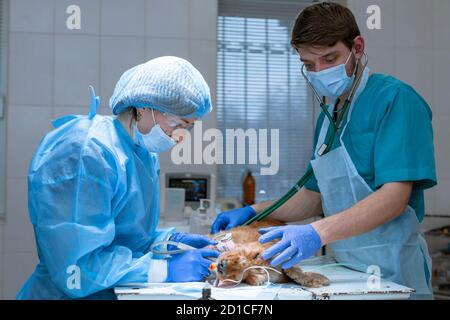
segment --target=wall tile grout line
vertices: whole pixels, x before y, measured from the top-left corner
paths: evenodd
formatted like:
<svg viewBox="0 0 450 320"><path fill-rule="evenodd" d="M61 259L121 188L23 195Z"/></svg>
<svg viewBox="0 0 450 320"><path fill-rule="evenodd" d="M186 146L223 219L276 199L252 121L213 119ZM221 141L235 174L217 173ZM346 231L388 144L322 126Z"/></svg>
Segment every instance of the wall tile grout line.
<svg viewBox="0 0 450 320"><path fill-rule="evenodd" d="M57 15L56 8L56 0L53 0L53 10L54 8L53 17L53 31L52 36L53 40L52 45L53 60L52 67L53 68L52 73L52 117L55 118L55 95L56 67L56 60L55 62L56 54L56 37L55 33L56 27L56 13Z"/></svg>

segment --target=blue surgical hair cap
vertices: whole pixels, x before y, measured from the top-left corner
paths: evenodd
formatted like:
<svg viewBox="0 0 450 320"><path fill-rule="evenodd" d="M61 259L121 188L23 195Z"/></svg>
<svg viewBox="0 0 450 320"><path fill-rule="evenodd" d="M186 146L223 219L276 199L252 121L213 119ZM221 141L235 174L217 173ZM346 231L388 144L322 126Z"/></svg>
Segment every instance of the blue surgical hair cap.
<svg viewBox="0 0 450 320"><path fill-rule="evenodd" d="M180 117L189 118L201 118L212 110L210 91L209 87L199 71L188 61L178 57L170 56L163 56L151 60L145 63L136 66L123 73L116 85L113 94L110 99L110 107L113 114L118 115L129 107L142 108L151 108Z"/></svg>

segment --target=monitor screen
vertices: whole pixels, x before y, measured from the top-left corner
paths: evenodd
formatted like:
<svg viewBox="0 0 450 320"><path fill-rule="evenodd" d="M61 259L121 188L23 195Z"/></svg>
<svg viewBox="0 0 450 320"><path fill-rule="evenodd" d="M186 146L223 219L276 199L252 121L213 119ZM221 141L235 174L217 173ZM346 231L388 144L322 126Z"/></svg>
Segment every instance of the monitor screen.
<svg viewBox="0 0 450 320"><path fill-rule="evenodd" d="M198 201L201 199L208 199L207 190L207 178L169 178L169 188L181 188L185 189L185 201L188 202Z"/></svg>

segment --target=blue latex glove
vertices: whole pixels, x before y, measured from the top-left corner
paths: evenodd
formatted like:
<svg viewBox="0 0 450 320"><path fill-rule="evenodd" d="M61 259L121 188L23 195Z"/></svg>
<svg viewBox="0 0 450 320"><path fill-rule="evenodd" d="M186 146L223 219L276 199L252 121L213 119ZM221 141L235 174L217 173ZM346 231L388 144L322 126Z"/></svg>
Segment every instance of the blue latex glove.
<svg viewBox="0 0 450 320"><path fill-rule="evenodd" d="M247 221L255 216L256 214L255 210L250 206L246 206L246 207L223 212L218 215L211 228L211 233L214 234L222 230L228 230L235 227L239 226L243 224Z"/></svg>
<svg viewBox="0 0 450 320"><path fill-rule="evenodd" d="M168 274L166 282L180 282L201 281L210 274L209 268L212 262L213 261L207 259L207 257L217 258L220 254L218 251L209 249L194 249L196 250L191 250L178 254L172 256L168 261Z"/></svg>
<svg viewBox="0 0 450 320"><path fill-rule="evenodd" d="M248 220L256 216L256 212L251 206L245 206L247 207L232 210L223 212L219 214L211 227L211 233L213 234L218 232L222 230L228 230L235 227L239 226L243 224Z"/></svg>
<svg viewBox="0 0 450 320"><path fill-rule="evenodd" d="M311 224L306 225L292 225L280 227L263 228L258 230L262 235L259 239L260 243L266 243L276 239L281 238L281 240L266 250L262 254L262 258L266 260L277 254L280 254L271 261L271 266L275 267L283 263L282 268L286 269L290 268L298 263L302 260L306 259L312 256L316 251L320 249L322 245L320 237Z"/></svg>
<svg viewBox="0 0 450 320"><path fill-rule="evenodd" d="M202 248L209 245L216 245L217 241L213 239L211 239L206 236L198 234L174 233L170 238L170 241L180 242L191 246L197 248ZM173 246L169 245L168 248L170 251Z"/></svg>

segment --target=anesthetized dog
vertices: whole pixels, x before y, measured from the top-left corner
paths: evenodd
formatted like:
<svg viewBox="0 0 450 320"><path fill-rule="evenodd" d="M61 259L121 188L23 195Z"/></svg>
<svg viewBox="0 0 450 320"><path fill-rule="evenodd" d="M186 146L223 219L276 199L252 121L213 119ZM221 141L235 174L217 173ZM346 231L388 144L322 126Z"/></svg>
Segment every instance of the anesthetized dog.
<svg viewBox="0 0 450 320"><path fill-rule="evenodd" d="M212 248L223 251L214 264L212 264L212 270L215 270L218 282L218 286L225 286L229 284L236 284L242 282L256 286L265 284L269 280L273 283L285 283L291 280L300 285L306 287L315 287L328 286L330 282L328 278L320 274L311 272L303 272L299 266L295 266L288 269L282 269L281 266L274 268L270 267L270 260L265 260L260 256L265 250L277 242L278 240L262 244L258 240L261 235L257 229L262 228L286 225L278 221L271 219L263 219L265 220L253 222L251 225L238 227L210 236L217 240L229 236L232 240L232 244L227 246L227 248L219 247L220 243ZM251 268L256 266L266 268Z"/></svg>

